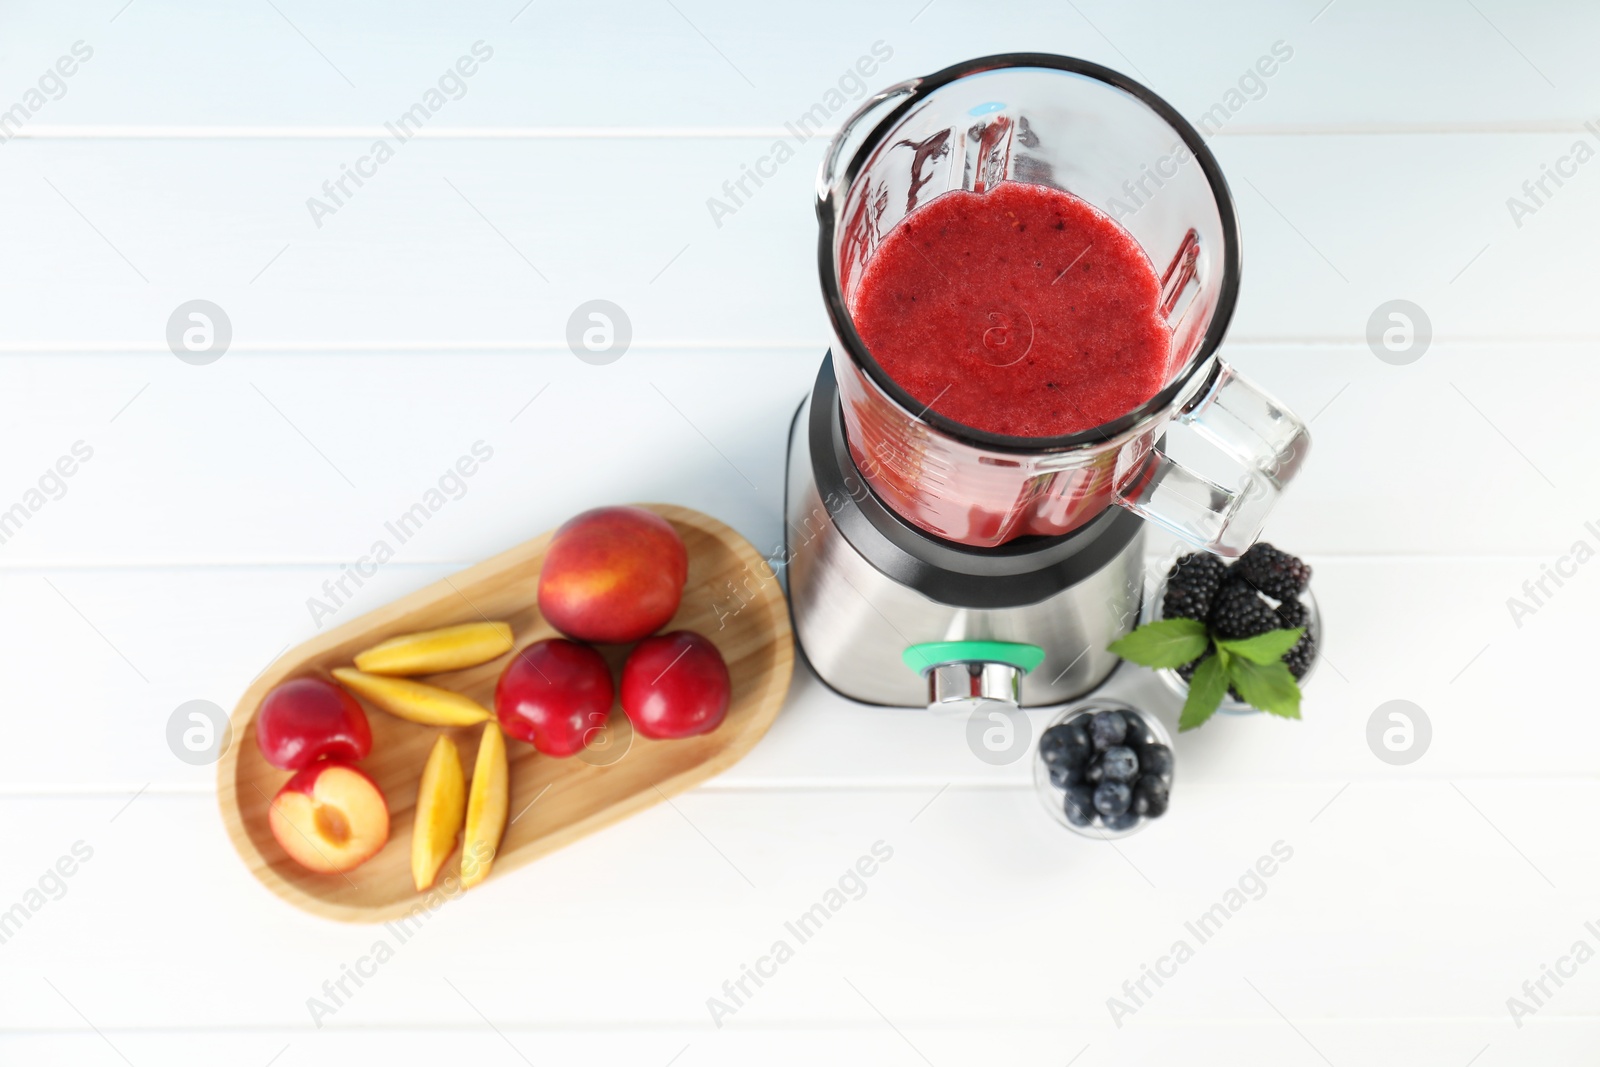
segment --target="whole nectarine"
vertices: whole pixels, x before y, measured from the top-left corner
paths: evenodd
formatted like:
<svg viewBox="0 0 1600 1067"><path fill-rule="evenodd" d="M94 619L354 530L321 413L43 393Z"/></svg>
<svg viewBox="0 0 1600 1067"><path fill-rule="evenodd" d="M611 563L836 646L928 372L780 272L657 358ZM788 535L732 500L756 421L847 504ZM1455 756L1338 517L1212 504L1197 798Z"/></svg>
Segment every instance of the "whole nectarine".
<svg viewBox="0 0 1600 1067"><path fill-rule="evenodd" d="M531 644L513 656L498 681L495 698L496 711L500 725L508 736L533 744L542 754L568 758L583 749L608 723L614 699L614 688L607 663L593 648L554 637Z"/></svg>
<svg viewBox="0 0 1600 1067"><path fill-rule="evenodd" d="M649 635L668 623L679 608L688 573L688 556L683 542L670 523L652 512L629 505L593 509L575 517L557 529L542 567L538 590L539 610L554 627L571 638L602 644L629 643Z"/></svg>
<svg viewBox="0 0 1600 1067"><path fill-rule="evenodd" d="M273 688L262 701L255 720L257 742L266 761L279 769L299 770L324 757L353 761L364 759L371 749L372 738L366 714L354 698L338 686L321 678L301 677L283 683Z"/></svg>
<svg viewBox="0 0 1600 1067"><path fill-rule="evenodd" d="M657 739L683 738L711 732L724 721L730 702L731 682L727 667L717 647L705 637L687 630L650 637L639 643L626 660L621 676L621 704L633 727L645 737Z"/></svg>

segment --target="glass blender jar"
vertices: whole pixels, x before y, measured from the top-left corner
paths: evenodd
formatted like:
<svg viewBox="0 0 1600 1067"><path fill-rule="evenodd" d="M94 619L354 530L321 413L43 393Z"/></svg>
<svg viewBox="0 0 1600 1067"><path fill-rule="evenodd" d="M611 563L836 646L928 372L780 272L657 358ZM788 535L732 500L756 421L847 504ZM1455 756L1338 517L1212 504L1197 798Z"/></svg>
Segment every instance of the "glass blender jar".
<svg viewBox="0 0 1600 1067"><path fill-rule="evenodd" d="M1235 306L1240 276L1240 238L1231 196L1215 160L1193 127L1151 91L1107 67L1046 53L978 58L889 88L873 97L846 122L830 148L818 180L819 268L833 335L834 370L850 454L865 481L888 508L919 529L956 545L990 549L1023 537L1057 537L1081 529L1114 504L1221 556L1236 556L1249 546L1310 447L1306 425L1216 355ZM1165 385L1140 407L1098 427L1058 437L1014 437L963 426L916 400L881 368L856 330L850 305L866 266L891 229L919 207L949 190L985 191L1000 181L1032 182L1067 191L1119 222L1141 245L1162 279L1161 310L1173 333ZM1161 438L1172 423L1188 426L1239 467L1237 485L1222 486L1166 455ZM1007 329L1029 331L1028 308L1006 306L989 316Z"/></svg>
<svg viewBox="0 0 1600 1067"><path fill-rule="evenodd" d="M827 152L818 180L819 270L834 343L789 431L784 560L796 638L818 679L840 694L866 704L970 710L978 735L994 708L1064 703L1098 688L1121 661L1107 647L1138 624L1143 594L1146 519L1218 555L1236 556L1249 546L1310 447L1305 424L1216 356L1240 287L1240 243L1233 203L1217 164L1192 126L1152 92L1106 67L1051 54L1013 54L972 60L879 92L847 120ZM1060 437L1014 437L965 426L920 403L888 375L864 342L850 311L867 266L897 224L942 193L960 189L980 194L1005 181L1036 183L1071 193L1122 225L1148 256L1160 281L1159 308L1173 336L1162 385L1149 400L1107 423ZM1220 485L1167 455L1163 435L1183 425L1238 470L1232 485ZM985 308L973 321L998 323L1000 348L1033 334L1028 307ZM1029 366L990 346L981 360L1026 376Z"/></svg>

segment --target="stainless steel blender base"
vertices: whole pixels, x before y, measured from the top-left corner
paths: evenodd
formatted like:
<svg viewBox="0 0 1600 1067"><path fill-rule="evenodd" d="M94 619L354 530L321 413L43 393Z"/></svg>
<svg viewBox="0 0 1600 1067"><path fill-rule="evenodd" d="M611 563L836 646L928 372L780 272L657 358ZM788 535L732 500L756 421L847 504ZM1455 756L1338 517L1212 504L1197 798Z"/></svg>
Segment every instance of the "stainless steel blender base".
<svg viewBox="0 0 1600 1067"><path fill-rule="evenodd" d="M970 594L933 596L912 587L914 583L939 588L937 572L931 585L925 568L916 583L885 573L845 537L839 523L871 494L851 465L842 486L819 491L813 459L813 404L835 407L830 364L825 364L816 389L800 410L791 429L786 498L786 572L796 635L807 659L824 682L845 697L872 704L917 707L929 704L929 681L902 662L906 649L929 642L987 640L1036 645L1044 651L1044 661L1021 680L1023 706L1063 703L1095 689L1120 662L1106 647L1138 624L1142 591L1143 524L1130 515L1109 514L1084 536L1104 538L1091 571L1068 586L1050 591L1061 581L1047 552L1036 577L1037 600L1026 595L1031 576L1025 572L975 585L970 576L952 586ZM985 552L951 546L906 529L909 537L923 537L932 556ZM983 588L1007 586L1014 603L995 606Z"/></svg>

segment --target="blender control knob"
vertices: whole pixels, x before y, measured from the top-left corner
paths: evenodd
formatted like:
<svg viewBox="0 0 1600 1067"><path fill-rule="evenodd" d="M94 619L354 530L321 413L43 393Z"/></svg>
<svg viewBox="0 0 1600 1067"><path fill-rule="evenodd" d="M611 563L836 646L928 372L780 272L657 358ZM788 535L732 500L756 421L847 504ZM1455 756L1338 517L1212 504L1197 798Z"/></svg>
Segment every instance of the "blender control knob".
<svg viewBox="0 0 1600 1067"><path fill-rule="evenodd" d="M940 664L927 671L929 707L935 709L949 709L953 706L969 707L981 701L998 701L1020 705L1020 687L1023 670L1013 664L999 662L957 661Z"/></svg>
<svg viewBox="0 0 1600 1067"><path fill-rule="evenodd" d="M1044 660L1044 650L1036 645L988 639L959 639L921 643L907 648L902 655L904 664L927 679L929 710L964 710L989 702L1002 702L1016 707L1021 705L1021 678Z"/></svg>

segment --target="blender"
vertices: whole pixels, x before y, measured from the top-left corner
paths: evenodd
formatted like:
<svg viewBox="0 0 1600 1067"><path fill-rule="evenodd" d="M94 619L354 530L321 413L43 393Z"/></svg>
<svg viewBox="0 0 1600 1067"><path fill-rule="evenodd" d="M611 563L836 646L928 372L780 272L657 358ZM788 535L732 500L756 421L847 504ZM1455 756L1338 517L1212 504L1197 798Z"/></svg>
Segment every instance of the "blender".
<svg viewBox="0 0 1600 1067"><path fill-rule="evenodd" d="M1275 501L1307 455L1310 435L1299 418L1216 356L1238 294L1241 254L1235 209L1218 165L1195 129L1158 95L1119 73L1086 61L1046 54L1008 54L972 60L880 91L846 121L828 149L818 180L819 270L834 342L790 431L785 507L785 559L796 637L820 679L845 697L875 705L970 707L985 700L1027 706L1066 702L1101 685L1119 661L1106 647L1138 624L1143 588L1144 531L1147 521L1219 556L1237 556L1254 541ZM897 223L947 190L985 191L1001 181L1038 183L1071 193L1121 224L1143 248L1161 279L1160 310L1173 334L1165 384L1145 404L1100 426L1057 437L1015 437L961 425L917 401L876 362L852 320L851 303L866 265ZM1224 486L1166 454L1164 434L1174 424L1186 426L1236 472ZM1026 328L1027 308L999 310Z"/></svg>

